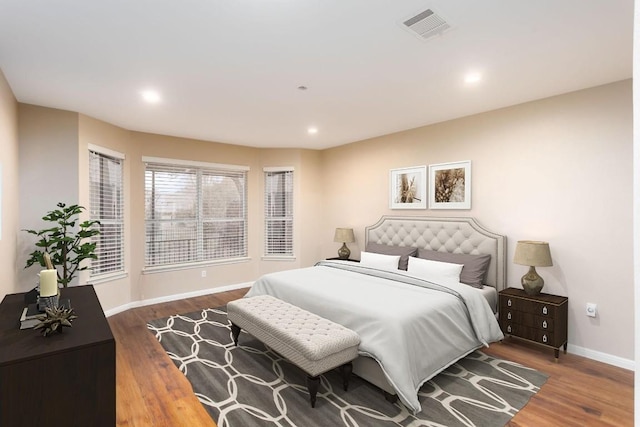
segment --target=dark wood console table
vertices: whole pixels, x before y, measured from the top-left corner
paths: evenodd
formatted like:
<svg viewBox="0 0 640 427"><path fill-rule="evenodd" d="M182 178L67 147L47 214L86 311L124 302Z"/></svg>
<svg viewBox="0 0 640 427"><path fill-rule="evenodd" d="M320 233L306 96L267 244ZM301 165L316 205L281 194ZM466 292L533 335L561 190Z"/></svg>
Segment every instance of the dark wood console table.
<svg viewBox="0 0 640 427"><path fill-rule="evenodd" d="M64 333L43 337L36 329L19 330L19 319L24 307L24 294L8 294L0 305L0 426L37 426L54 425L77 426L116 426L116 378L115 341L93 286L78 286L62 289L62 298L70 299L71 305L78 317L71 328L64 328Z"/></svg>

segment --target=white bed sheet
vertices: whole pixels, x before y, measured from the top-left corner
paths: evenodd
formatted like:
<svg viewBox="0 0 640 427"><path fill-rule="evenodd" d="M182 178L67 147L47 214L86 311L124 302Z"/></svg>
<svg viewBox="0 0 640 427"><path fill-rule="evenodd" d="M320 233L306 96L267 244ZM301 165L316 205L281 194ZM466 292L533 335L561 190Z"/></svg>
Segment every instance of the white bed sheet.
<svg viewBox="0 0 640 427"><path fill-rule="evenodd" d="M382 272L355 264L324 261L313 267L268 274L255 282L246 297L268 294L343 325L357 332L361 336L360 354L374 358L379 363L389 382L396 390L401 401L415 413L421 409L417 393L422 384L461 358L483 345L504 338L493 312L481 292L463 284L439 290L433 289L443 287L416 279L404 272Z"/></svg>
<svg viewBox="0 0 640 427"><path fill-rule="evenodd" d="M485 297L485 298L493 312L497 314L498 306L498 293L496 289L492 286L484 285L483 288L477 290Z"/></svg>

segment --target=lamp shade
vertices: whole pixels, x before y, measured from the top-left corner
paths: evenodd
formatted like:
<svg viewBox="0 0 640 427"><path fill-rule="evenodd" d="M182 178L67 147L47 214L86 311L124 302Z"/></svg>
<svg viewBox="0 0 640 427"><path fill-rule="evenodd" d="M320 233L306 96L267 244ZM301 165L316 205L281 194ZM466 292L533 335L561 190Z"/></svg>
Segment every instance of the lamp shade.
<svg viewBox="0 0 640 427"><path fill-rule="evenodd" d="M520 265L539 267L544 267L553 266L548 243L539 241L518 241L516 247L513 262Z"/></svg>
<svg viewBox="0 0 640 427"><path fill-rule="evenodd" d="M334 242L350 243L355 242L355 240L354 233L352 228L336 228L334 238Z"/></svg>

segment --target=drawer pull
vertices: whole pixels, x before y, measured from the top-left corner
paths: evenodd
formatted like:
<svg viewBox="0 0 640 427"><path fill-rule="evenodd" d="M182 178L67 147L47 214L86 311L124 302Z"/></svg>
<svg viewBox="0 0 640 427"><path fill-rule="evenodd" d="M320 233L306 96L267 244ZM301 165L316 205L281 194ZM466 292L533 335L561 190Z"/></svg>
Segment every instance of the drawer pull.
<svg viewBox="0 0 640 427"><path fill-rule="evenodd" d="M548 313L548 310L546 306L543 306L542 310L542 314L545 315L549 314Z"/></svg>
<svg viewBox="0 0 640 427"><path fill-rule="evenodd" d="M508 325L507 328L507 332L510 333L511 333L512 330L511 325Z"/></svg>
<svg viewBox="0 0 640 427"><path fill-rule="evenodd" d="M548 339L546 333L544 336L543 334L542 341L543 343L547 343Z"/></svg>
<svg viewBox="0 0 640 427"><path fill-rule="evenodd" d="M507 304L510 308L512 306L512 302L511 299L509 299L507 300Z"/></svg>
<svg viewBox="0 0 640 427"><path fill-rule="evenodd" d="M545 330L547 327L547 323L545 319L542 323L542 326Z"/></svg>
<svg viewBox="0 0 640 427"><path fill-rule="evenodd" d="M508 320L511 320L512 319L512 315L511 312L508 312L507 317Z"/></svg>

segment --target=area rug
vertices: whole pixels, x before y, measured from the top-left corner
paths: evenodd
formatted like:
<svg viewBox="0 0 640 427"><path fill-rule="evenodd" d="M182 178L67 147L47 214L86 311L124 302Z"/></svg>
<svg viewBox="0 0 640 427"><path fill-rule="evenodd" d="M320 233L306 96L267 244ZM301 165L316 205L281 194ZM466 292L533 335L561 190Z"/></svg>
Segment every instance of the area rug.
<svg viewBox="0 0 640 427"><path fill-rule="evenodd" d="M343 391L340 373L336 370L323 374L317 397L316 407L311 409L308 397L305 373L285 360L248 334L241 333L238 347L234 346L224 307L153 320L146 325L156 337L175 364L188 378L197 397L220 427L279 426L322 427L353 426L473 426L482 427L503 426L521 409L546 381L547 375L515 363L490 357L480 351L474 352L424 384L419 392L422 411L414 416L402 403L389 403L380 390L354 375L350 379L348 392Z"/></svg>

